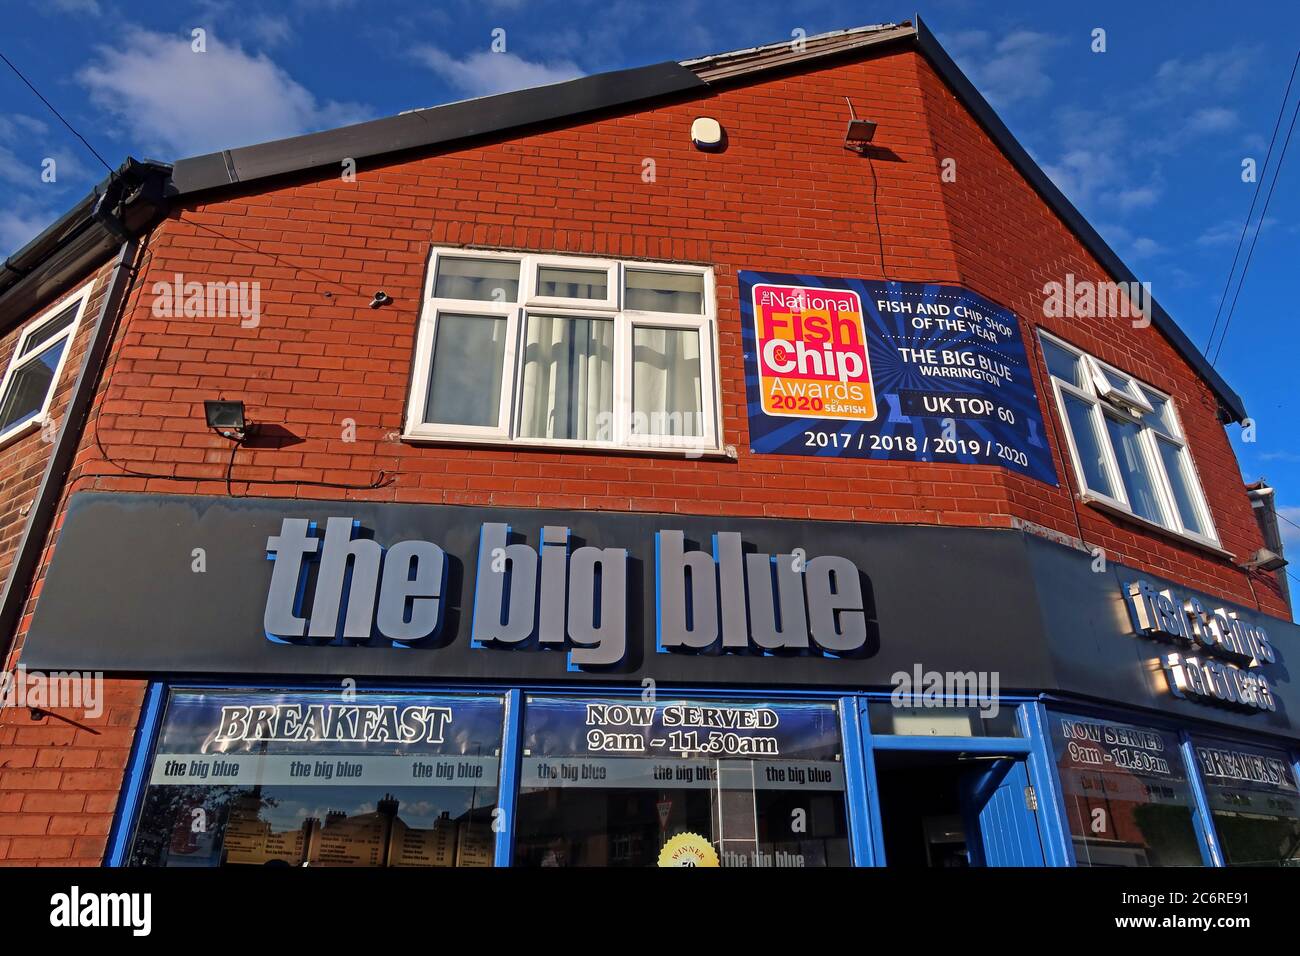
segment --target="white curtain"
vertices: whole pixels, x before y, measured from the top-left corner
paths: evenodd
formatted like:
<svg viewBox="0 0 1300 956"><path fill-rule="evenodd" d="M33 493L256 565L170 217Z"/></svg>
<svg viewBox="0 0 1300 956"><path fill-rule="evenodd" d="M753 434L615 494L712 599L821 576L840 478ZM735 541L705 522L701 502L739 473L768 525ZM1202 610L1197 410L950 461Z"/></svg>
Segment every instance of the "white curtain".
<svg viewBox="0 0 1300 956"><path fill-rule="evenodd" d="M703 432L700 333L693 329L672 329L637 327L633 335L633 426L637 434L685 436L701 436Z"/></svg>
<svg viewBox="0 0 1300 956"><path fill-rule="evenodd" d="M525 437L588 440L609 440L613 438L611 423L613 399L613 320L528 315L524 360L520 435Z"/></svg>

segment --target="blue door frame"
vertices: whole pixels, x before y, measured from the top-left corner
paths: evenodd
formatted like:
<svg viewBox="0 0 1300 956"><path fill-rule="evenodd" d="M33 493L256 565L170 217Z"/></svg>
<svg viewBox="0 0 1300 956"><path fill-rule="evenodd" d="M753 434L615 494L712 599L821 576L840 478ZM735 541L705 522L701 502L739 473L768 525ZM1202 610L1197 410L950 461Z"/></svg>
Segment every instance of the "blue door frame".
<svg viewBox="0 0 1300 956"><path fill-rule="evenodd" d="M871 731L867 705L889 695L798 691L728 691L715 688L673 687L673 696L714 698L836 700L840 709L850 846L854 866L885 866L884 835L875 758L876 752L903 751L959 752L1009 756L1021 766L1038 805L1032 814L1042 846L1043 863L1048 866L1077 865L1049 730L1049 711L1044 699L1004 699L1001 704L1017 708L1019 737L937 737L878 735ZM244 689L282 691L320 689L320 684L284 684L272 688L236 679L178 683L154 682L149 685L104 858L107 866L127 864L131 836L147 784L146 777L171 688L236 687ZM522 717L525 694L574 693L573 686L387 686L378 684L357 689L420 693L501 693L505 699L498 808L492 825L496 835L494 864L509 867L513 858L514 826L522 742ZM1052 704L1079 713L1117 721L1147 723L1177 731L1194 803L1193 819L1205 866L1224 866L1204 783L1196 760L1191 731L1157 718L1053 699ZM585 689L603 696L640 695L642 687L602 687ZM1300 750L1284 749L1296 776L1300 780ZM1223 735L1207 729L1199 732L1222 739Z"/></svg>
<svg viewBox="0 0 1300 956"><path fill-rule="evenodd" d="M1058 813L1056 795L1045 805L1044 795L1060 793L1055 781L1055 768L1034 732L1040 724L1027 723L1025 710L1039 705L1030 701L1006 706L1018 706L1022 735L1018 737L969 737L876 735L871 731L868 708L874 697L841 698L841 712L844 717L846 764L850 761L849 753L862 762L856 774L863 784L851 791L850 812L855 864L862 866L887 866L884 844L884 823L881 813L875 755L880 752L915 752L985 754L1011 757L1023 770L1038 799L1038 812L1031 812L1022 803L1003 807L1004 812L1017 813L1020 826L1035 829L1041 842L1044 862L1048 865L1071 865L1061 859L1061 846L1069 844L1060 832L1065 818ZM857 734L856 748L850 736L853 732ZM852 727L851 715L857 716L856 727ZM858 818L853 817L856 802Z"/></svg>

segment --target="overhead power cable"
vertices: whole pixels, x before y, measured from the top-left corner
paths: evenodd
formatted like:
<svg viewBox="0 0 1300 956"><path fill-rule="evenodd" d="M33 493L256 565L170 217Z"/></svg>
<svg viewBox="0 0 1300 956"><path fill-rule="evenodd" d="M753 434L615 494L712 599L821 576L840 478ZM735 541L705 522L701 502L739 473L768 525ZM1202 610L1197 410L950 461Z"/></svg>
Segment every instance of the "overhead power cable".
<svg viewBox="0 0 1300 956"><path fill-rule="evenodd" d="M67 127L109 172L110 177L116 174L114 170L75 127L47 100L17 67L1 52L0 58L56 117Z"/></svg>

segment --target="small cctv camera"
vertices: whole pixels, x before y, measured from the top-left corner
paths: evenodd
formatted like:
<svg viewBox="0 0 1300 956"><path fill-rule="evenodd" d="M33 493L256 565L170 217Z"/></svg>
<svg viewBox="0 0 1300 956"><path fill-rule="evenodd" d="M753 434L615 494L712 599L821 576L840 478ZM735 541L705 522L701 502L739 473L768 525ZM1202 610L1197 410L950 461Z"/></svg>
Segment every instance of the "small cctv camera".
<svg viewBox="0 0 1300 956"><path fill-rule="evenodd" d="M392 298L383 290L374 292L374 296L370 303L370 308L375 309L392 302Z"/></svg>

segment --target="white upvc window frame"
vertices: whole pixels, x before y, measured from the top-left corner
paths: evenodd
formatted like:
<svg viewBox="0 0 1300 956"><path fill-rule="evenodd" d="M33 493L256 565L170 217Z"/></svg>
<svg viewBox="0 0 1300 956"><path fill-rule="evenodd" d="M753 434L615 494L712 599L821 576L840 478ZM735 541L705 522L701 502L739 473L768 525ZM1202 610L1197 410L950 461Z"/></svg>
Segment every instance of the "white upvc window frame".
<svg viewBox="0 0 1300 956"><path fill-rule="evenodd" d="M575 310L590 309L603 312L616 311L621 303L622 287L622 272L619 261L552 255L528 255L523 257L521 272L521 300L523 305L534 310L545 311L553 309ZM593 299L576 297L544 296L537 291L541 270L547 267L583 271L604 272L606 276L606 295L604 299Z"/></svg>
<svg viewBox="0 0 1300 956"><path fill-rule="evenodd" d="M64 347L52 376L39 412L34 416L0 431L0 448L43 426L49 419L50 409L72 350L72 344L88 304L94 284L92 280L62 299L23 327L14 346L13 352L0 384L0 405L3 405L17 372L58 342L63 341ZM49 338L28 356L23 354L26 344L38 332L74 304L76 309L72 322L68 326Z"/></svg>
<svg viewBox="0 0 1300 956"><path fill-rule="evenodd" d="M719 387L715 273L706 266L463 248L438 247L431 251L412 372L404 441L506 444L525 447L721 455L721 402ZM523 392L521 387L525 354L524 343L529 315L613 320L613 426L608 440L554 438L521 436ZM472 314L507 318L507 337L501 394L501 414L495 427L427 423L424 419L438 320L443 314ZM703 420L699 437L633 433L633 341L636 328L689 330L699 333L700 379ZM445 258L494 259L520 262L519 293L514 301L465 300L434 297L439 262ZM694 314L623 309L625 275L628 270L700 275L703 279L702 313ZM539 269L547 267L606 271L608 296L602 300L536 295Z"/></svg>
<svg viewBox="0 0 1300 956"><path fill-rule="evenodd" d="M1057 410L1082 498L1123 514L1139 522L1219 551L1221 547L1199 475L1174 402L1170 395L1110 365L1046 331L1039 328L1040 346L1053 390ZM1138 445L1162 516L1156 522L1136 512L1131 505L1106 420L1107 416L1139 427ZM1089 486L1066 405L1067 394L1081 400L1089 406L1089 418L1102 453L1102 467L1114 492L1114 496ZM1158 443L1163 440L1177 447L1195 514L1208 534L1185 527ZM1083 385L1062 379L1050 370L1043 341L1074 356L1082 371ZM1164 431L1158 431L1145 417L1155 413L1147 392L1163 403L1167 414ZM1126 388L1119 388L1107 374L1128 383Z"/></svg>

